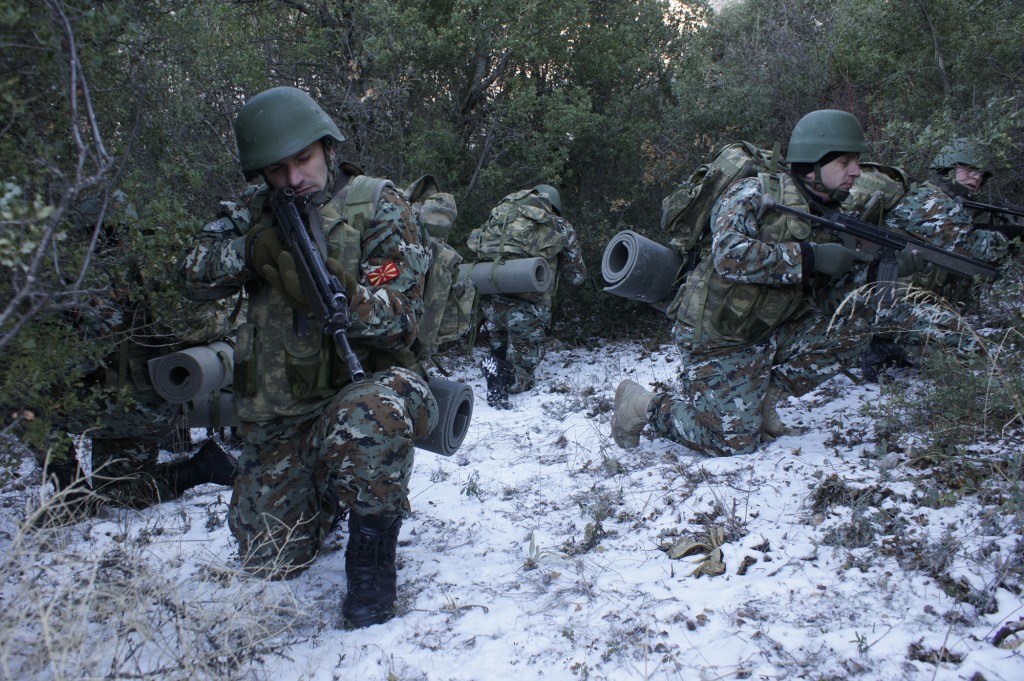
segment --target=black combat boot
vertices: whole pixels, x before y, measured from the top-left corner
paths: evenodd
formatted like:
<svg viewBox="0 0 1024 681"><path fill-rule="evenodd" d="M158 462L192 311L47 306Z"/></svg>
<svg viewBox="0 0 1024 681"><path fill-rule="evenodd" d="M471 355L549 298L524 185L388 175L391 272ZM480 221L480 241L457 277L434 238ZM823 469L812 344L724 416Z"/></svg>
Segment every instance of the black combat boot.
<svg viewBox="0 0 1024 681"><path fill-rule="evenodd" d="M200 484L211 483L227 486L233 486L237 467L237 460L223 449L212 437L206 441L196 454L188 459L170 464L163 475L168 485L177 495Z"/></svg>
<svg viewBox="0 0 1024 681"><path fill-rule="evenodd" d="M879 372L891 367L901 368L914 366L906 350L898 344L873 335L868 347L861 355L861 369L864 380L871 383L877 383Z"/></svg>
<svg viewBox="0 0 1024 681"><path fill-rule="evenodd" d="M385 622L392 617L397 592L396 551L402 521L401 517L379 516L362 516L350 512L349 517L350 536L346 551L347 592L343 604L342 612L346 625L356 629Z"/></svg>
<svg viewBox="0 0 1024 681"><path fill-rule="evenodd" d="M500 409L510 409L509 392L515 381L515 368L504 359L494 354L482 359L481 365L487 384L487 404L493 408Z"/></svg>
<svg viewBox="0 0 1024 681"><path fill-rule="evenodd" d="M56 493L30 520L31 525L38 528L56 526L76 522L94 513L100 506L100 497L90 488L78 461L73 460L57 463L49 462L44 471L44 481L53 484Z"/></svg>

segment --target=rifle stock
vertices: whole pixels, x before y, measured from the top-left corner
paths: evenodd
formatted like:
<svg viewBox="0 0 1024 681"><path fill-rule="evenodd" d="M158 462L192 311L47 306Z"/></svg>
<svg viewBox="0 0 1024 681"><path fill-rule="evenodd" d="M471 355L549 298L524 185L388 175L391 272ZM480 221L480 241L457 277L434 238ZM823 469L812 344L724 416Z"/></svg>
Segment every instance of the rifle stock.
<svg viewBox="0 0 1024 681"><path fill-rule="evenodd" d="M337 351L346 363L353 381L360 382L365 379L365 373L348 340L347 333L350 323L347 292L337 277L329 272L305 221L299 211L298 198L290 187L275 191L270 200L277 220L279 234L283 245L293 255L302 289L325 333L333 337Z"/></svg>
<svg viewBox="0 0 1024 681"><path fill-rule="evenodd" d="M918 239L901 234L837 211L820 216L778 203L773 197L767 195L762 198L762 205L759 217L766 211L772 209L793 215L823 226L842 240L844 246L876 255L879 261L877 279L879 283L893 284L899 274L894 254L909 247L923 260L951 273L968 278L978 277L985 282L994 281L997 276L996 268L979 260L952 252Z"/></svg>

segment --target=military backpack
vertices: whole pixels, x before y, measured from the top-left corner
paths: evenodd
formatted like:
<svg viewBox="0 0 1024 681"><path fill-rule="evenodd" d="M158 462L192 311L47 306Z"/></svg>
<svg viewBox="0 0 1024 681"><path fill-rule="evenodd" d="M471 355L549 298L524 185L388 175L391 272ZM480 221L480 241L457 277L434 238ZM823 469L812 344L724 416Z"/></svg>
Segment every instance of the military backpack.
<svg viewBox="0 0 1024 681"><path fill-rule="evenodd" d="M424 293L424 313L420 321L418 338L420 359L430 358L441 345L455 341L464 336L472 326L477 289L471 279L458 279L459 267L464 259L446 240L457 215L455 199L451 194L440 191L435 179L426 174L403 191L421 225L427 233L432 256Z"/></svg>
<svg viewBox="0 0 1024 681"><path fill-rule="evenodd" d="M457 340L467 333L471 326L476 290L472 280L458 280L458 269L463 259L444 239L454 222L456 211L454 197L440 191L434 178L428 175L419 179L403 191L422 227L421 236L431 251L431 264L426 276L423 299L424 308L419 323L415 353L418 360L429 361L440 345ZM382 179L360 175L352 178L344 201L349 224L361 231L371 218L381 191L390 182Z"/></svg>
<svg viewBox="0 0 1024 681"><path fill-rule="evenodd" d="M726 145L710 161L699 166L690 176L662 201L661 224L662 231L671 237L669 244L684 256L692 256L710 233L710 217L716 202L729 186L741 179L752 177L765 172L773 174L777 171L776 162L780 155L778 149L762 149L744 141Z"/></svg>
<svg viewBox="0 0 1024 681"><path fill-rule="evenodd" d="M856 179L848 197L842 204L843 213L856 213L860 219L882 225L886 214L908 193L910 185L905 172L901 168L868 162L860 162L861 175Z"/></svg>
<svg viewBox="0 0 1024 681"><path fill-rule="evenodd" d="M482 226L472 230L466 246L481 259L498 261L507 259L541 257L550 261L556 257L566 245L564 237L557 228L551 203L534 189L527 189L510 194L491 210L488 220Z"/></svg>

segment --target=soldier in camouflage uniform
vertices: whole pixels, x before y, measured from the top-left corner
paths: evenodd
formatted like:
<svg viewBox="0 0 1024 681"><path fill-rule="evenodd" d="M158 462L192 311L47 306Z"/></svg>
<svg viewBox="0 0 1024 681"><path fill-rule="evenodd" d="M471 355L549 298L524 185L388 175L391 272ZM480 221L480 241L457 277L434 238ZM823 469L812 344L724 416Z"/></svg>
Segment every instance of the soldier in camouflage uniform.
<svg viewBox="0 0 1024 681"><path fill-rule="evenodd" d="M361 628L391 618L397 593L396 550L402 519L409 512L408 487L414 460L413 439L426 436L438 421L438 406L410 349L416 337L430 255L424 235L405 197L389 182L364 176L357 166L340 160L337 145L345 140L336 124L306 92L290 87L276 87L254 96L239 111L234 126L242 169L248 178L264 182L248 189L242 203L225 202L222 216L205 226L181 267L185 291L192 299L205 300L234 295L243 286L249 297L247 320L237 335L233 388L243 442L238 475L229 509L229 523L246 570L271 578L288 577L307 567L347 507L350 536L346 552L347 591L341 612L348 625ZM281 244L270 200L273 191L291 188L305 205L313 237L328 267L347 291L351 324L347 335L367 377L356 382L330 336L312 315L291 254ZM350 206L350 199L367 187L375 188L364 203Z"/></svg>
<svg viewBox="0 0 1024 681"><path fill-rule="evenodd" d="M201 483L231 484L235 461L212 439L193 456L174 462L158 463L160 449L184 424L181 404L171 404L159 396L149 380L147 361L198 343L221 338L226 331L225 316L208 309L178 310L167 316L178 321L186 317L201 331L201 338L185 338L159 321L139 292L146 289L141 266L129 247L133 236L132 221L138 217L122 192L116 190L105 204L100 197L91 197L78 206L76 220L81 229L99 230L88 286L99 293L87 297L65 317L82 340L72 371L83 374L77 391L93 407L74 414L46 414L59 429L52 444L37 457L46 477L62 494L46 508L46 521L71 520L103 500L130 507L140 507L176 498L182 492ZM80 469L75 444L91 439L92 491ZM97 359L87 351L94 347L110 349Z"/></svg>
<svg viewBox="0 0 1024 681"><path fill-rule="evenodd" d="M998 231L977 228L969 211L956 201L957 197L971 198L993 173L986 169L979 150L966 139L957 138L943 148L930 165L936 176L914 187L885 217L886 227L959 254L996 265L1008 252L1008 239ZM878 331L860 360L864 377L871 381L877 380L879 370L890 365L905 366L917 363L929 348L946 348L967 353L977 351L977 339L962 323L955 306L966 299L972 287L972 281L923 263L913 275L901 278L895 302L879 309L875 327ZM915 288L933 293L938 299L933 302L908 300L905 296L912 295Z"/></svg>
<svg viewBox="0 0 1024 681"><path fill-rule="evenodd" d="M765 438L788 433L775 410L776 401L786 395L802 395L836 374L844 364L860 355L864 320L852 316L841 319L829 330L838 279L871 257L840 245L815 225L778 211L761 212L763 195L770 192L777 202L811 212L840 204L859 174L858 158L868 148L857 119L845 111L823 110L807 114L794 127L788 149L789 172L765 174L735 182L718 200L711 216L712 238L710 249L688 276L667 311L674 320L673 335L681 354L681 395L654 394L629 379L621 382L616 391L611 435L621 448L637 447L642 430L650 423L657 434L700 452L722 456L752 453Z"/></svg>
<svg viewBox="0 0 1024 681"><path fill-rule="evenodd" d="M526 202L543 210L552 229L535 231L536 236L545 242L534 244L529 255L547 257L554 282L550 290L542 293L496 294L481 296L479 306L489 338L490 354L481 363L487 383L487 401L490 406L501 409L510 409L509 396L529 390L535 383L535 371L544 355L546 335L551 323L553 302L559 277L563 276L573 285L581 285L586 276L581 247L571 224L561 216L560 193L551 185L541 184L528 191L514 193L503 198L502 202ZM497 243L471 243L477 252L500 248Z"/></svg>

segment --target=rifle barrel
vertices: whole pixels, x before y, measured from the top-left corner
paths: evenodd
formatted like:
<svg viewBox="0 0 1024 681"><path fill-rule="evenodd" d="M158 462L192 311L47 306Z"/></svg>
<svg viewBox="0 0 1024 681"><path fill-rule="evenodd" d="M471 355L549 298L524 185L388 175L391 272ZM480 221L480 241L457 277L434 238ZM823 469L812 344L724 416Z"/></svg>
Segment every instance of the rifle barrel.
<svg viewBox="0 0 1024 681"><path fill-rule="evenodd" d="M825 227L843 239L844 245L873 254L878 254L880 258L891 257L892 252L901 251L908 246L918 253L922 259L952 273L969 278L978 276L985 281L993 281L997 275L996 268L982 261L950 251L915 238L901 234L845 214L834 212L826 216L817 215L781 204L769 194L762 198L762 205L759 216L768 210L773 209L793 215Z"/></svg>
<svg viewBox="0 0 1024 681"><path fill-rule="evenodd" d="M278 224L278 231L283 244L295 258L299 280L306 298L312 306L314 313L321 323L323 332L334 339L337 352L346 363L353 382L361 382L365 377L365 373L348 340L347 330L350 325L348 309L348 294L338 278L330 273L297 207L297 198L293 190L285 188L275 192L271 200Z"/></svg>
<svg viewBox="0 0 1024 681"><path fill-rule="evenodd" d="M986 212L1007 215L1011 215L1017 217L1024 217L1024 206L1002 203L985 203L968 199L961 197L956 197L955 201L966 207L981 210Z"/></svg>

